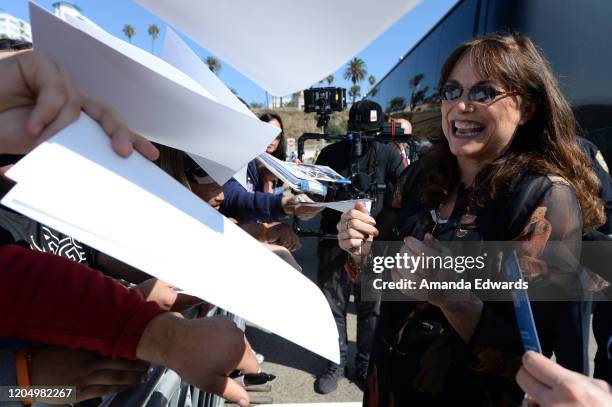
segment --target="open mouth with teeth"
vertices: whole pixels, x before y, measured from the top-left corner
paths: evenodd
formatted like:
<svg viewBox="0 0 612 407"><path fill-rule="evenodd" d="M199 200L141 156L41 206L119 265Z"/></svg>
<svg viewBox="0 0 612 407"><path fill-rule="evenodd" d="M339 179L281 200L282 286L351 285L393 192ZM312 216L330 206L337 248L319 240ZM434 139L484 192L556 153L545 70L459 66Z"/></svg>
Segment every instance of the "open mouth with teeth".
<svg viewBox="0 0 612 407"><path fill-rule="evenodd" d="M453 132L453 136L459 138L473 138L478 137L482 133L485 128L485 126L477 122L471 121L457 120L451 121Z"/></svg>

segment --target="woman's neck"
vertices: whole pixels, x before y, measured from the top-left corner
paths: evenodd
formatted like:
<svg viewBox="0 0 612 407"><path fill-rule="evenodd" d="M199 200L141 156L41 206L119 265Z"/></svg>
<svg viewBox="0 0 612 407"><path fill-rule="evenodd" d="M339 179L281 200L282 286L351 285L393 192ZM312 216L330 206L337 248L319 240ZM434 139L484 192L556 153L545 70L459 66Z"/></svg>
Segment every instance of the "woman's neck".
<svg viewBox="0 0 612 407"><path fill-rule="evenodd" d="M478 161L466 159L461 157L457 157L458 168L459 168L461 182L467 187L471 186L474 182L475 178L479 171L483 168L484 164Z"/></svg>

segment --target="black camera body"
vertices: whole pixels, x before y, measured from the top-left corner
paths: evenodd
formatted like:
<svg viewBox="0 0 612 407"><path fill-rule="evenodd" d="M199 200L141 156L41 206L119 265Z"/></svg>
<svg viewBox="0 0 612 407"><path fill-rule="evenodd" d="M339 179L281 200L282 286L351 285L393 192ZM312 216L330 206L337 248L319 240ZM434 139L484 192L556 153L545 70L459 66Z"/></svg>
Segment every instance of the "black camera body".
<svg viewBox="0 0 612 407"><path fill-rule="evenodd" d="M374 203L387 192L387 184L375 181L376 169L379 165L376 156L377 144L383 144L391 142L408 143L412 142L412 135L406 135L400 124L394 121L387 123L384 118L382 108L378 103L368 100L363 100L353 104L349 112L348 129L347 134L306 133L298 139L298 156L301 161L304 151L304 145L307 140L347 141L351 144L349 161L348 174L351 184L328 184L328 198L335 200L366 198L372 199ZM346 104L343 95L345 89L333 88L317 88L304 91L306 112L316 112L318 116L318 122L317 126L322 127L321 123L332 111L341 111L340 107ZM319 232L302 230L299 225L299 221L294 220L294 230L301 236L313 236L336 239L336 235L329 235ZM329 103L337 99L338 103Z"/></svg>
<svg viewBox="0 0 612 407"><path fill-rule="evenodd" d="M330 119L330 115L334 112L339 112L346 109L346 89L338 87L324 87L320 88L312 88L303 90L304 98L304 109L306 113L317 113L317 127L322 127L324 134Z"/></svg>
<svg viewBox="0 0 612 407"><path fill-rule="evenodd" d="M303 90L304 98L304 109L306 113L329 114L342 111L346 109L346 89L337 87L324 87L320 88L312 88Z"/></svg>

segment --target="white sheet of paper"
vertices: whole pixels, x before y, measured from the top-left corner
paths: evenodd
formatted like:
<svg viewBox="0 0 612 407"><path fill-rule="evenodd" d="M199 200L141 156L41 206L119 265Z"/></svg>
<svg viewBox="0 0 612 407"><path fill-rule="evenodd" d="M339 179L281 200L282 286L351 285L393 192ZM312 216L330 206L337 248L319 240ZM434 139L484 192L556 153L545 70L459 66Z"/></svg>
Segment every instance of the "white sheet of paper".
<svg viewBox="0 0 612 407"><path fill-rule="evenodd" d="M112 151L109 139L94 121L82 113L80 119L34 150L14 166L6 175L18 183L2 200L3 204L141 270L189 291L202 298L335 362L339 361L337 329L326 299L315 285L152 163L135 153L128 158L121 158Z"/></svg>
<svg viewBox="0 0 612 407"><path fill-rule="evenodd" d="M140 4L190 37L218 57L273 94L283 96L307 88L335 71L364 48L421 0L385 0L374 2L367 0L310 0L306 1L266 0L257 1L247 0L219 1L185 0L135 0ZM265 31L276 33L272 42L261 38Z"/></svg>
<svg viewBox="0 0 612 407"><path fill-rule="evenodd" d="M302 205L308 206L319 207L324 207L336 210L343 213L354 208L357 203L361 203L365 205L368 212L372 211L371 210L372 201L369 199L357 199L353 200L349 200L330 202L313 202L303 203Z"/></svg>
<svg viewBox="0 0 612 407"><path fill-rule="evenodd" d="M88 95L110 106L120 113L132 130L156 142L195 154L229 169L215 179L221 184L266 148L269 143L278 133L278 129L253 117L219 102L194 79L162 60L83 21L73 18L66 22L30 2L30 11L35 48L44 52L64 67Z"/></svg>
<svg viewBox="0 0 612 407"><path fill-rule="evenodd" d="M256 119L256 117L225 85L208 67L201 59L171 28L167 27L164 42L162 53L162 59L181 71L197 82L200 86L208 91L215 100L224 105L248 116ZM247 186L246 165L235 174L226 166L195 154L190 154L191 158L199 165L206 170L211 177L216 180L226 180L233 176L246 190Z"/></svg>
<svg viewBox="0 0 612 407"><path fill-rule="evenodd" d="M167 27L165 33L164 44L161 55L162 59L178 69L200 84L205 89L210 92L214 99L223 104L249 116L256 118L255 114L249 110L213 72L208 67L202 60L180 37L180 36L169 27Z"/></svg>

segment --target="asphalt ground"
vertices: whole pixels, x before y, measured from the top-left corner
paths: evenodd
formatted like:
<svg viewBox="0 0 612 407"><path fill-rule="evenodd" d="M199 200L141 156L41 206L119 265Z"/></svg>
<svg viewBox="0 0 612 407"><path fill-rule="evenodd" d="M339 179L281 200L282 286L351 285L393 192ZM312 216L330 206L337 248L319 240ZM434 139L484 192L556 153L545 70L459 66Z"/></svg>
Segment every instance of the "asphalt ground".
<svg viewBox="0 0 612 407"><path fill-rule="evenodd" d="M317 375L325 370L326 360L276 335L271 334L255 326L247 325L246 334L255 351L264 355L266 359L262 365L262 371L276 375L276 379L271 382L272 392L251 392L252 404L261 401L265 403L290 403L356 401L362 401L362 392L356 385L346 378L341 379L337 390L327 395L319 395L314 390L314 382ZM314 282L316 277L317 267L316 247L318 238L301 238L302 248L293 254L302 267L304 274ZM356 329L356 318L353 310L349 310L349 314L347 318L349 345L349 361L354 360ZM352 373L353 367L349 362L349 373Z"/></svg>

